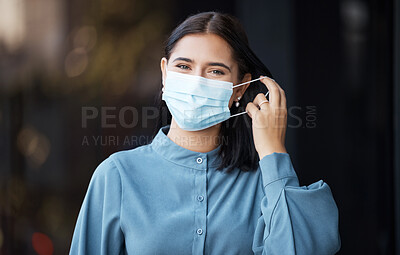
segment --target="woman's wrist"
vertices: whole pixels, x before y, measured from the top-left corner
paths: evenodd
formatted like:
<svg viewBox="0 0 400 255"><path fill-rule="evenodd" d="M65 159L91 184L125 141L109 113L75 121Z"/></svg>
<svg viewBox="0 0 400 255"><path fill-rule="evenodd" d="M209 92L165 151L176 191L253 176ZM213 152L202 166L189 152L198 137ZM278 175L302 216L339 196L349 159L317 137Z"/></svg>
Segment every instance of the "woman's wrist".
<svg viewBox="0 0 400 255"><path fill-rule="evenodd" d="M278 146L270 147L269 147L261 149L258 153L259 155L260 160L265 156L269 155L275 152L278 153L287 153L285 146L281 145Z"/></svg>

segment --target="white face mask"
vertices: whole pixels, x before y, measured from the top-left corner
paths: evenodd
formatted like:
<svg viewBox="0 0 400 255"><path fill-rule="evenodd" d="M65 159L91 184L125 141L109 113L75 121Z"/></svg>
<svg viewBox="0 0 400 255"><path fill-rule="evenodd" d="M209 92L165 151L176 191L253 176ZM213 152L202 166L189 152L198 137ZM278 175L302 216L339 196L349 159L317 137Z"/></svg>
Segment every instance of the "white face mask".
<svg viewBox="0 0 400 255"><path fill-rule="evenodd" d="M233 92L233 88L262 79L263 78L259 78L233 86L233 82L222 81L204 78L204 77L179 73L180 72L167 71L167 76L165 82L165 89L163 89L162 99L166 102L168 108L179 127L185 130L192 131L202 130L222 122L230 118L246 113L246 111L230 116L229 102Z"/></svg>

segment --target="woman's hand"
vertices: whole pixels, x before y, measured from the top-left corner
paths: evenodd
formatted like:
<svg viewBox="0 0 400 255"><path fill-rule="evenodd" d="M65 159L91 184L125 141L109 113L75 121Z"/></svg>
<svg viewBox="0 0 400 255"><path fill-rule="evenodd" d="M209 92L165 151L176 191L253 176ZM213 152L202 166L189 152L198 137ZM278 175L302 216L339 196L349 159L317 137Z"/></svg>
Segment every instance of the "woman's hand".
<svg viewBox="0 0 400 255"><path fill-rule="evenodd" d="M269 103L264 94L259 93L252 102L248 103L246 107L246 110L252 119L253 137L256 149L259 155L260 160L265 156L274 152L286 153L285 142L285 136L287 124L287 112L286 99L284 91L274 80L267 77L259 80L267 86L269 93ZM261 104L260 109L257 108Z"/></svg>

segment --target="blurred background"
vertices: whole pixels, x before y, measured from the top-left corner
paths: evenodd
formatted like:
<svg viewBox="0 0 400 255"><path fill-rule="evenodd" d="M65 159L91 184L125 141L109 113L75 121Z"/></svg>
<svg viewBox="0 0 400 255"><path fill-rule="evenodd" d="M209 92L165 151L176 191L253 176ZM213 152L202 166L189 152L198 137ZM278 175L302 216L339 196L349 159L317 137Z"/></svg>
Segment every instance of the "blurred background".
<svg viewBox="0 0 400 255"><path fill-rule="evenodd" d="M160 89L161 75L159 65L163 50L163 43L173 28L190 14L213 10L231 13L239 18L246 29L252 48L268 67L277 81L285 90L288 100L288 118L287 147L302 186L322 179L329 184L339 208L342 247L339 254L400 254L400 52L400 4L397 0L275 1L248 0L204 1L160 0L0 0L0 254L67 254L78 213L92 174L97 165L113 152L133 148L150 142L155 127L154 98Z"/></svg>

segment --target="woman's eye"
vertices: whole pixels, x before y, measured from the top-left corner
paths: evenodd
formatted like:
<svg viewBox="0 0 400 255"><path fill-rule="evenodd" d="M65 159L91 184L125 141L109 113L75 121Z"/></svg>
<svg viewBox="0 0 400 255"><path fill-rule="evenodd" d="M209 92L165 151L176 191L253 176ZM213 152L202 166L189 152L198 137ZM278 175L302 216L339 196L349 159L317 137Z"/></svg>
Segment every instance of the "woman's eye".
<svg viewBox="0 0 400 255"><path fill-rule="evenodd" d="M224 72L217 70L212 70L212 73L215 74L220 75L224 75Z"/></svg>
<svg viewBox="0 0 400 255"><path fill-rule="evenodd" d="M177 65L178 68L183 69L189 69L189 67L185 65Z"/></svg>

